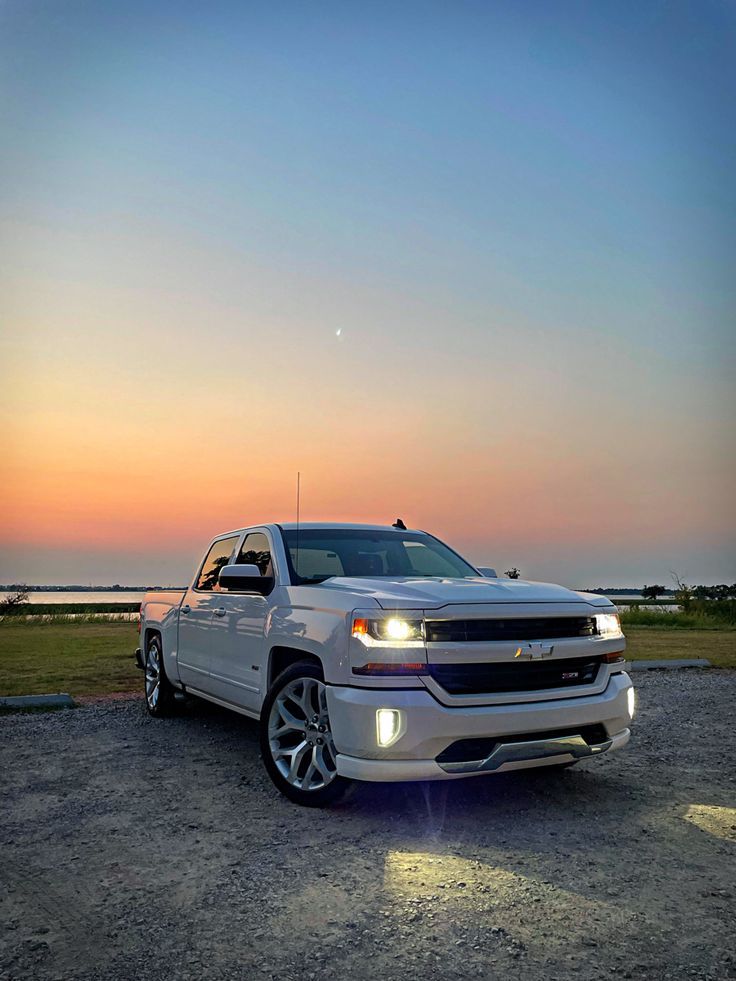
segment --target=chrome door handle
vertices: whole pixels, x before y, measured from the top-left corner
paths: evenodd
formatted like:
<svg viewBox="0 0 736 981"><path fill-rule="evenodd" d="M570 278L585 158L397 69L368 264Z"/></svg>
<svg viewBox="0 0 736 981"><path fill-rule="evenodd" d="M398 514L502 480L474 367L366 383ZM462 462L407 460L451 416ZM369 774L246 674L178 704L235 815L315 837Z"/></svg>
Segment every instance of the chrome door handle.
<svg viewBox="0 0 736 981"><path fill-rule="evenodd" d="M191 608L189 604L185 604L187 605L182 606L180 612L184 614L188 614L191 612Z"/></svg>
<svg viewBox="0 0 736 981"><path fill-rule="evenodd" d="M214 611L214 615L218 617L222 617L226 615L226 611L224 607L219 607L221 608L216 608Z"/></svg>

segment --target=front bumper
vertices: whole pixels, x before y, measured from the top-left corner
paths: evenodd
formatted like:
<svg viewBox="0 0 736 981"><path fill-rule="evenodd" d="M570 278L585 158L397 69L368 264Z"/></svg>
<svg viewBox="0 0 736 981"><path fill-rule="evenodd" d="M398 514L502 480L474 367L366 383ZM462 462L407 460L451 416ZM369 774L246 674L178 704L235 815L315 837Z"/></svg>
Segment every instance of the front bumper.
<svg viewBox="0 0 736 981"><path fill-rule="evenodd" d="M628 742L630 721L628 692L632 685L626 672L611 675L605 690L599 694L525 703L450 708L439 703L429 692L418 689L396 690L375 690L328 686L327 695L331 729L337 752L337 769L341 775L359 780L386 781L453 779L466 776L568 762L620 748ZM401 737L388 749L379 748L376 737L376 711L380 708L398 709L402 714ZM436 759L455 742L476 739L493 739L493 747L487 755L444 764ZM601 725L606 732L593 745L578 736L574 729ZM535 734L526 740L523 735Z"/></svg>

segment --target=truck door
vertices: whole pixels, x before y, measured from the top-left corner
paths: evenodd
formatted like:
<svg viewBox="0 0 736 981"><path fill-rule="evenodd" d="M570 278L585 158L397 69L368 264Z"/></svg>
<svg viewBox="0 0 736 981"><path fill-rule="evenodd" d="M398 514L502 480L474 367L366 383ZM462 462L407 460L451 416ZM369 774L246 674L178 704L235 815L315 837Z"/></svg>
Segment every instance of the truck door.
<svg viewBox="0 0 736 981"><path fill-rule="evenodd" d="M178 653L177 657L180 679L186 686L209 692L211 687L209 683L211 643L211 629L214 611L218 606L222 594L216 591L219 569L229 563L239 537L238 535L216 540L209 549L193 585L186 593L179 611Z"/></svg>
<svg viewBox="0 0 736 981"><path fill-rule="evenodd" d="M269 597L261 594L229 591L217 593L211 632L210 689L216 696L257 713L263 700L266 668L265 661L265 624L270 606ZM255 564L264 576L274 576L272 560L271 544L266 532L248 532L236 557L235 564Z"/></svg>

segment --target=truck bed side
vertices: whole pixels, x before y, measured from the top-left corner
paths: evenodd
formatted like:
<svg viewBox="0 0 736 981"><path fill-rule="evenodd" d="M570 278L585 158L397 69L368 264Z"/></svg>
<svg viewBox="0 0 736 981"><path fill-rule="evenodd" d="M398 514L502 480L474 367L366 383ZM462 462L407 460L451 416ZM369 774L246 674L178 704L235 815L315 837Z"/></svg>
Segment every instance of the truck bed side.
<svg viewBox="0 0 736 981"><path fill-rule="evenodd" d="M141 645L145 648L147 634L153 630L158 632L161 637L165 669L170 680L174 683L178 683L178 671L176 661L176 655L178 644L178 631L179 611L187 590L173 591L147 592L141 605Z"/></svg>

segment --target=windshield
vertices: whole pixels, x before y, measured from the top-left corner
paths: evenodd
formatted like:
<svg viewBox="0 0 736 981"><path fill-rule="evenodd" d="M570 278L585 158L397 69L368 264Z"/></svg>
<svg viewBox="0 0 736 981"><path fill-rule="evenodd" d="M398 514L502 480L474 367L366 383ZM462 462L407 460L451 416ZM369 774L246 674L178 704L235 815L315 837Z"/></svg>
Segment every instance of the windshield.
<svg viewBox="0 0 736 981"><path fill-rule="evenodd" d="M478 572L444 544L431 536L420 532L359 529L310 529L299 529L298 538L296 529L282 530L289 562L292 582L296 584L321 582L330 577L341 576L356 578L396 577L425 578L433 577L450 578L476 577Z"/></svg>

